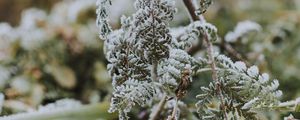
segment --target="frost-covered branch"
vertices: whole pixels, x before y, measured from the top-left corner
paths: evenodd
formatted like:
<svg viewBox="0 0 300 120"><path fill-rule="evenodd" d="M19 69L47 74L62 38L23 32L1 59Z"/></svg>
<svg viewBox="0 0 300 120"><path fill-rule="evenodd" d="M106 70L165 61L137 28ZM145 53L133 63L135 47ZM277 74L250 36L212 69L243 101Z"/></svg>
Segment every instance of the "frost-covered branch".
<svg viewBox="0 0 300 120"><path fill-rule="evenodd" d="M183 0L184 3L188 11L190 16L191 16L191 21L200 21L205 22L205 20L203 16L201 15L196 15L196 8L194 4L193 5L193 0ZM188 53L192 55L196 53L197 51L201 49L201 45L202 45L200 41L197 45L193 45L188 51Z"/></svg>
<svg viewBox="0 0 300 120"><path fill-rule="evenodd" d="M247 119L257 119L253 112L259 108L263 109L266 108L273 109L279 106L280 101L278 100L282 93L280 90L277 90L279 84L277 80L273 80L272 82L269 82L269 75L265 73L260 75L257 66L252 66L249 68L247 68L244 62L232 62L227 56L222 55L215 56L218 69L217 74L220 81L220 87L222 92L224 96L225 103L224 104L227 109L224 114L229 114L231 117L232 112L236 111L242 113L238 116L243 117ZM204 87L200 88L205 92L197 96L201 100L197 104L199 113L202 113L203 118L219 118L220 116L214 112L206 111L208 110L207 106L214 97L211 96L218 96L215 94L216 88L212 84L208 87ZM207 114L207 116L203 116L203 114ZM221 109L219 112L223 111Z"/></svg>

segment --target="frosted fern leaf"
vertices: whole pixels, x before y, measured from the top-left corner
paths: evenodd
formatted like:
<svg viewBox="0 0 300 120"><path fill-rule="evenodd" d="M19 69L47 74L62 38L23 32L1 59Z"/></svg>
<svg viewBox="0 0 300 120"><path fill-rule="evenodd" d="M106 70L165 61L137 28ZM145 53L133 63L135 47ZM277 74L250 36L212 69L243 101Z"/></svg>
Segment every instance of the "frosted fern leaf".
<svg viewBox="0 0 300 120"><path fill-rule="evenodd" d="M280 102L279 99L283 93L278 89L279 84L278 80L269 81L269 76L264 72L261 76L259 73L258 67L252 65L250 68L246 68L246 64L240 61L236 62L231 61L231 59L223 55L216 55L216 61L218 70L217 71L218 79L220 83L222 93L225 100L224 104L228 107L227 113L234 113L234 111L240 112L239 117L243 117L247 119L256 119L256 115L254 113L255 110L268 108L272 109L274 106L278 106ZM199 100L196 106L197 106L199 115L203 118L212 119L223 119L222 113L219 111L212 111L210 107L208 106L217 95L216 94L215 87L212 82L208 87L202 87L203 94L198 95L197 97Z"/></svg>
<svg viewBox="0 0 300 120"><path fill-rule="evenodd" d="M208 8L212 3L212 0L200 0L200 4L199 8L194 12L198 15L202 15L201 14L205 13Z"/></svg>
<svg viewBox="0 0 300 120"><path fill-rule="evenodd" d="M97 16L96 24L98 27L100 31L99 33L101 34L99 36L101 39L105 39L106 37L112 30L108 22L108 6L112 5L110 0L98 0L97 3L97 8L96 12Z"/></svg>
<svg viewBox="0 0 300 120"><path fill-rule="evenodd" d="M135 104L137 104L141 106L143 106L152 102L153 95L155 94L155 90L152 83L150 83L146 81L140 81L132 79L129 79L122 85L116 87L113 93L113 96L111 100L111 106L109 110L109 112L119 111L119 118L123 120L124 119L128 119L127 113L130 112L130 111Z"/></svg>

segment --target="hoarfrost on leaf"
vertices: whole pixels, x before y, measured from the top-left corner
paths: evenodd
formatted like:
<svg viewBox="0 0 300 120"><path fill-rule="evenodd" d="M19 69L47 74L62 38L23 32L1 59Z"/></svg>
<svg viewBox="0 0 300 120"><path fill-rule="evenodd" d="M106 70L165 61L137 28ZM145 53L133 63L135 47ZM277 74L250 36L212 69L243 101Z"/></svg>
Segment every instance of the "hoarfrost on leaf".
<svg viewBox="0 0 300 120"><path fill-rule="evenodd" d="M252 106L259 98L255 97L255 98L249 101L243 105L241 109L250 109Z"/></svg>
<svg viewBox="0 0 300 120"><path fill-rule="evenodd" d="M96 9L97 18L96 23L98 27L100 32L98 33L100 33L99 37L104 40L105 38L106 40L107 35L112 31L111 27L108 22L108 8L111 4L111 1L109 0L97 0L97 11Z"/></svg>
<svg viewBox="0 0 300 120"><path fill-rule="evenodd" d="M252 66L247 70L247 74L251 77L257 77L259 73L258 67L256 66Z"/></svg>
<svg viewBox="0 0 300 120"><path fill-rule="evenodd" d="M225 41L230 42L236 42L238 39L239 38L250 32L255 31L260 31L262 29L260 25L258 23L251 21L247 20L245 21L239 22L235 28L234 31L232 31L226 34L225 37Z"/></svg>
<svg viewBox="0 0 300 120"><path fill-rule="evenodd" d="M242 71L240 72L245 71L246 71L247 68L245 63L241 61L238 61L234 63L235 66L237 70Z"/></svg>
<svg viewBox="0 0 300 120"><path fill-rule="evenodd" d="M132 79L130 79L121 85L116 87L113 93L113 98L112 96L109 112L119 111L119 118L122 119L128 119L127 114L135 104L137 104L141 106L143 106L151 103L152 101L153 96L155 93L154 85L152 83L145 81L140 81Z"/></svg>

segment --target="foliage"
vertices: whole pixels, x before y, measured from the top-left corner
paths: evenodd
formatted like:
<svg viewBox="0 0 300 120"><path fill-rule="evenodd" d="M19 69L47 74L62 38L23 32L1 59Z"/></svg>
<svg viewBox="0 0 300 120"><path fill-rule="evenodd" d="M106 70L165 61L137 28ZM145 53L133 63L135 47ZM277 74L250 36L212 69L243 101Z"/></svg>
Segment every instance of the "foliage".
<svg viewBox="0 0 300 120"><path fill-rule="evenodd" d="M245 63L240 61L234 62L224 55L214 55L211 43L218 40L217 30L215 26L204 21L196 21L192 23L182 31L177 32L173 29L173 34L169 33L168 23L173 17L176 10L171 0L160 0L146 1L136 0L135 4L136 12L131 18L122 17L122 27L110 34L107 32L105 33L99 28L100 35L109 34L105 37L106 54L109 61L108 68L112 76L114 89L110 112L119 111L119 119L129 119L127 114L136 103L143 106L147 103L149 107L155 105L151 102L155 100L155 96L166 96L175 99L172 115L164 117L168 119L180 119L180 110L177 108L179 100L183 98L187 92L187 89L192 81L192 74L207 67L211 66L212 76L214 81L210 83L208 87L201 87L203 93L197 96L199 100L196 105L200 119L258 119L256 114L257 110L269 110L281 107L279 99L283 92L277 89L279 85L278 80L269 81L269 75L265 73L260 75L258 67L254 66L247 68ZM229 42L234 42L241 37L252 31L258 31L262 28L257 24L249 21L239 23L234 32L227 33L225 40ZM198 59L193 58L185 50L191 48L193 43L198 40L206 42L207 52L207 57L203 56ZM164 97L153 110L150 119L155 119L159 113L155 111L162 111L164 104L168 100ZM206 1L202 0L199 8L196 13L200 14L204 13L212 1ZM98 21L104 19L108 16L102 16ZM98 10L106 8L99 5ZM211 106L214 101L218 105Z"/></svg>

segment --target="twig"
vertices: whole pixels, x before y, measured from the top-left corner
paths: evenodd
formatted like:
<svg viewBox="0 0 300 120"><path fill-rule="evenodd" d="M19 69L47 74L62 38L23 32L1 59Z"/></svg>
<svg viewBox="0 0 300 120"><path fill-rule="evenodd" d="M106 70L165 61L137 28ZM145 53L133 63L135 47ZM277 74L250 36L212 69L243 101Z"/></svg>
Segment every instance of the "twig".
<svg viewBox="0 0 300 120"><path fill-rule="evenodd" d="M205 21L202 15L201 16L197 16L195 13L196 9L192 1L193 0L183 0L184 3L189 13L191 19L189 20L194 21L203 21L203 22ZM202 44L199 40L199 43L197 45L193 46L187 51L189 53L187 54L193 55L197 53L197 51L201 49Z"/></svg>
<svg viewBox="0 0 300 120"><path fill-rule="evenodd" d="M208 57L211 67L212 75L212 79L215 81L215 85L217 89L217 93L218 93L220 98L221 104L220 106L224 113L223 112L224 116L224 119L227 120L226 108L224 107L226 107L224 103L224 99L221 88L221 85L217 77L217 70L215 60L213 54L214 53L213 50L213 46L211 42L208 38L207 33L203 31L204 39L206 44Z"/></svg>
<svg viewBox="0 0 300 120"><path fill-rule="evenodd" d="M150 120L157 120L157 119L165 104L167 100L167 95L164 95L162 99L160 101L155 111L153 111L155 112L150 114L152 114L149 119Z"/></svg>
<svg viewBox="0 0 300 120"><path fill-rule="evenodd" d="M230 44L226 43L222 43L222 45L221 45L225 50L226 51L230 54L229 55L240 61L244 61L242 62L246 63L247 66L250 66L250 64L244 59L240 53L233 48Z"/></svg>
<svg viewBox="0 0 300 120"><path fill-rule="evenodd" d="M183 0L184 3L190 15L191 19L191 21L197 21L197 20L205 22L203 21L205 21L203 17L201 16L197 16L195 13L196 9L192 1L193 0Z"/></svg>
<svg viewBox="0 0 300 120"><path fill-rule="evenodd" d="M203 68L198 70L194 73L197 74L204 72L211 71L212 71L212 68ZM216 70L222 70L220 68L216 68Z"/></svg>
<svg viewBox="0 0 300 120"><path fill-rule="evenodd" d="M152 64L151 75L152 81L157 81L158 80L157 77L157 70L158 62L154 60Z"/></svg>
<svg viewBox="0 0 300 120"><path fill-rule="evenodd" d="M171 120L175 120L176 112L177 112L178 102L178 98L176 98L176 102L172 112L171 119Z"/></svg>
<svg viewBox="0 0 300 120"><path fill-rule="evenodd" d="M221 87L220 83L217 78L216 67L216 66L213 54L213 46L210 40L209 40L206 32L202 31L203 35L203 38L206 43L207 50L208 56L211 65L212 77L212 78L215 82L215 86L216 84L217 91L219 95L221 103L221 108L224 112L224 119L227 120L226 109L224 103L224 99L222 94ZM203 17L199 16L198 17L195 13L195 9L196 10L194 5L193 4L192 0L183 0L184 3L189 12L191 17L193 21L200 20L200 21L204 21Z"/></svg>

